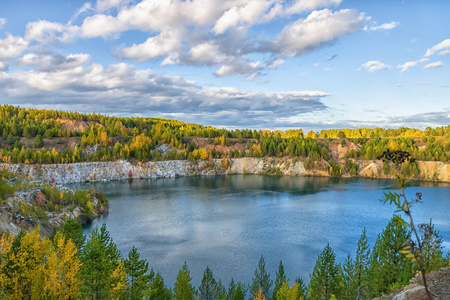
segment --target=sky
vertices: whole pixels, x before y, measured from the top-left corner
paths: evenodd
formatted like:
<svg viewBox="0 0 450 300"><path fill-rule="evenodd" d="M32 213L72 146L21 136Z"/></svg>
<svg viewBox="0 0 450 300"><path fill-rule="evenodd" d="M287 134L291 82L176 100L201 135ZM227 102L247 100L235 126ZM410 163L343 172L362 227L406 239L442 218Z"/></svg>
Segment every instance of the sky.
<svg viewBox="0 0 450 300"><path fill-rule="evenodd" d="M99 113L110 115L173 118L181 121L226 128L281 129L299 128L318 131L330 128L380 127L393 128L402 126L420 128L450 125L450 1L446 0L372 0L99 0L95 1L55 0L0 0L0 103L28 107Z"/></svg>

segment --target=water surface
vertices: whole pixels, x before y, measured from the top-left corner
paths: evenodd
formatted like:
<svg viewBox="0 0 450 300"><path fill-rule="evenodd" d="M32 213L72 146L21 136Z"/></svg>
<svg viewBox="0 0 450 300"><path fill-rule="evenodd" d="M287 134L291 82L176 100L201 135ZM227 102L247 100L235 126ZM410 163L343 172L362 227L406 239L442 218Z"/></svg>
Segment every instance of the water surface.
<svg viewBox="0 0 450 300"><path fill-rule="evenodd" d="M139 180L93 184L94 189L102 190L107 196L110 204L110 214L84 226L87 236L94 227L105 223L120 251L126 256L132 246L136 246L142 257L148 260L150 266L161 273L168 284L172 287L182 263L187 262L195 285L199 285L204 269L209 266L217 278L228 284L231 278L250 284L261 254L266 258L268 269L274 279L280 259L284 263L287 276L292 280L299 276L308 281L318 255L328 242L336 253L338 261L343 261L349 251L354 258L357 242L363 229L366 228L371 246L394 213L395 207L379 203L384 191L396 188L396 182L388 180L352 179L339 179L311 177L284 177L249 175L194 177L150 180ZM428 222L430 218L443 236L447 250L450 250L450 184L413 183L406 191L410 199L419 191L423 193L424 203L412 208L416 223Z"/></svg>

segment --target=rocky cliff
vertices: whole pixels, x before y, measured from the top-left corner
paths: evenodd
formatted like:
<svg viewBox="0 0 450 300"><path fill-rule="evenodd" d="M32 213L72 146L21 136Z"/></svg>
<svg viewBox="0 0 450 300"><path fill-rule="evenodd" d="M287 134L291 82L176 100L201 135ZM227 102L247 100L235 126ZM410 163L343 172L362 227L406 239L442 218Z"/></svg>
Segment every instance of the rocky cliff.
<svg viewBox="0 0 450 300"><path fill-rule="evenodd" d="M166 178L184 176L234 174L265 174L288 175L319 176L329 176L327 162L323 161L312 168L305 168L304 162L298 159L284 158L237 158L225 160L215 159L211 162L201 161L194 163L185 160L169 161L162 161L133 164L123 160L108 162L96 162L65 164L33 165L19 164L0 164L0 168L5 168L12 172L26 175L33 179L45 182L54 182L60 184L121 180L131 178ZM418 163L421 175L414 179L434 181L450 182L450 164L442 162L426 162L422 161ZM359 177L382 178L392 178L382 172L382 161L358 161L359 171Z"/></svg>

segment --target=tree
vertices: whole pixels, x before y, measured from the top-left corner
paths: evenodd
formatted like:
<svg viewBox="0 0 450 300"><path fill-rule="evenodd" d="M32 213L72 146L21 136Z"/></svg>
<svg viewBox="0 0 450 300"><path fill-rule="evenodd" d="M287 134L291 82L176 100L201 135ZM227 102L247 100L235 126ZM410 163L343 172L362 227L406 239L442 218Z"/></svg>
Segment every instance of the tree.
<svg viewBox="0 0 450 300"><path fill-rule="evenodd" d="M174 296L175 300L193 300L194 298L195 289L192 285L191 282L192 278L190 276L190 272L186 263L187 262L185 262L179 272L177 278L176 283L175 281L173 292L174 290Z"/></svg>
<svg viewBox="0 0 450 300"><path fill-rule="evenodd" d="M357 295L360 295L362 291L366 290L367 282L367 277L369 268L370 258L370 248L365 227L358 242L354 266L355 277L354 275L354 282L351 286L352 292L354 294L356 288Z"/></svg>
<svg viewBox="0 0 450 300"><path fill-rule="evenodd" d="M276 296L278 291L281 287L287 280L284 270L284 267L281 260L280 259L279 269L278 267L278 272L276 272L276 278L274 287L272 295L272 299L276 299Z"/></svg>
<svg viewBox="0 0 450 300"><path fill-rule="evenodd" d="M44 295L50 299L77 299L81 296L79 290L81 283L78 276L81 265L81 263L77 254L77 248L71 240L67 240L62 233L57 233L54 239L54 248L52 252L48 257L44 267L43 277L45 277L44 284Z"/></svg>
<svg viewBox="0 0 450 300"><path fill-rule="evenodd" d="M165 286L163 278L159 272L158 272L150 284L149 289L146 293L148 297L149 300L169 300L173 298L172 295L171 291Z"/></svg>
<svg viewBox="0 0 450 300"><path fill-rule="evenodd" d="M242 282L235 283L233 278L232 278L230 283L229 286L227 298L229 300L244 300L246 295L247 289L244 284L240 283Z"/></svg>
<svg viewBox="0 0 450 300"><path fill-rule="evenodd" d="M217 284L212 273L212 272L209 267L206 267L206 269L204 272L200 287L199 288L200 295L200 300L217 300L218 298L217 288Z"/></svg>
<svg viewBox="0 0 450 300"><path fill-rule="evenodd" d="M148 263L145 259L139 260L140 256L135 247L134 246L130 252L129 251L128 257L124 262L124 269L128 276L129 282L127 293L129 299L142 299L143 295L143 292L147 289L150 282L153 279L154 275L153 269L148 274Z"/></svg>
<svg viewBox="0 0 450 300"><path fill-rule="evenodd" d="M258 264L258 268L255 270L252 284L251 289L251 293L253 297L257 297L257 296L261 289L262 295L265 299L270 299L268 298L271 294L270 291L272 284L273 286L273 282L270 278L270 274L266 271L265 267L266 263L264 258L262 255Z"/></svg>
<svg viewBox="0 0 450 300"><path fill-rule="evenodd" d="M308 294L308 299L316 300L317 299L330 299L332 294L339 294L339 290L338 267L335 262L336 258L335 254L329 244L327 244L322 252L318 257L315 264L312 275L310 277L310 282Z"/></svg>
<svg viewBox="0 0 450 300"><path fill-rule="evenodd" d="M123 265L121 261L121 255L107 230L104 224L100 229L96 228L92 231L90 238L86 243L81 256L81 260L83 264L80 271L80 275L83 281L81 289L83 296L87 298L102 299L106 299L110 298L112 292L118 287L123 288L124 271L122 273Z"/></svg>
<svg viewBox="0 0 450 300"><path fill-rule="evenodd" d="M403 150L394 151L386 150L379 158L380 160L393 162L396 168L395 172L395 176L402 192L398 193L391 193L393 192L384 193L383 203L387 203L394 204L398 210L404 212L408 218L408 223L398 216L399 222L400 222L409 227L414 235L415 240L408 239L404 241L404 248L402 252L404 254L414 262L418 263L422 276L422 278L428 299L431 300L432 297L428 288L426 277L426 269L423 250L423 238L420 237L412 216L411 207L413 204L421 202L422 193L418 192L416 194L416 199L409 202L407 199L405 191L405 181L403 177L405 172L400 168L410 166L410 163L415 163L415 161L411 159L411 154ZM426 224L420 224L419 228L425 232L425 235L432 236L432 229ZM410 171L407 172L409 176Z"/></svg>
<svg viewBox="0 0 450 300"><path fill-rule="evenodd" d="M413 274L412 262L402 254L403 245L410 237L410 233L407 229L405 222L400 217L395 215L390 221L381 234L379 234L375 243L370 260L368 279L370 291L373 296L377 296L402 286L408 283Z"/></svg>
<svg viewBox="0 0 450 300"><path fill-rule="evenodd" d="M64 223L62 227L61 232L65 238L67 240L71 239L72 241L79 251L81 250L85 242L86 238L84 235L82 227L78 220L74 218L68 218Z"/></svg>
<svg viewBox="0 0 450 300"><path fill-rule="evenodd" d="M43 147L44 144L41 136L39 135L37 135L33 141L33 147L37 149Z"/></svg>

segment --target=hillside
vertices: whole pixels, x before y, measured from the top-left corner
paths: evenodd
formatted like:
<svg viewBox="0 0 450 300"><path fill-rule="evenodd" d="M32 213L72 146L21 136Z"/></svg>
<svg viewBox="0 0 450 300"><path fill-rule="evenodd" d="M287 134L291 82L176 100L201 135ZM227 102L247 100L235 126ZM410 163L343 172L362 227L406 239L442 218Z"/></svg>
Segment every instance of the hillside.
<svg viewBox="0 0 450 300"><path fill-rule="evenodd" d="M305 135L301 129L284 131L260 131L248 129L236 130L221 129L169 119L145 118L121 118L102 115L48 110L27 109L4 105L0 107L0 161L9 164L52 164L125 160L134 164L141 162L175 160L187 160L193 163L215 159L254 158L276 158L300 160L307 170L325 171L330 176L373 176L370 170L363 171L369 164L376 163L370 168L389 177L391 172L391 166L375 161L386 150L400 150L408 152L412 159L403 169L404 175L411 176L420 179L433 179L432 175L420 176L420 161L438 161L446 163L450 160L450 126L434 128L424 130L405 128L389 129L373 128L310 131Z"/></svg>

